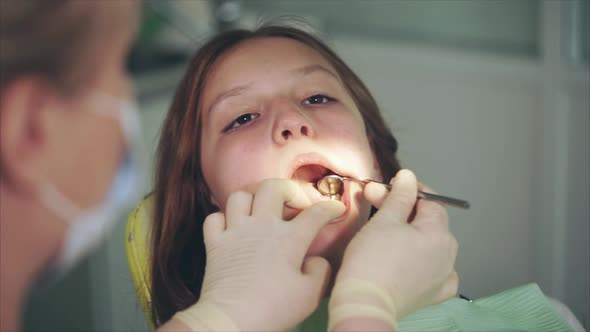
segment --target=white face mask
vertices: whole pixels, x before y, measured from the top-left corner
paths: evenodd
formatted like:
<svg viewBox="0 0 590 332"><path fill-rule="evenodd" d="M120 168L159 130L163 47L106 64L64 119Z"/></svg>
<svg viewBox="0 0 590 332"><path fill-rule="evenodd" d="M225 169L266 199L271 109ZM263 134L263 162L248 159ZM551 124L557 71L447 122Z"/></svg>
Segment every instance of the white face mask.
<svg viewBox="0 0 590 332"><path fill-rule="evenodd" d="M110 232L118 219L136 203L142 193L142 183L145 179L142 171L143 161L143 147L141 143L139 117L136 105L128 101L114 100L120 109L113 112L99 112L98 114L114 116L119 120L126 142L126 153L114 178L110 189L102 203L93 208L82 209L65 196L54 186L48 183L43 186L40 193L41 203L47 208L69 224L65 240L60 252L51 266L51 270L59 276L71 269L75 264L98 247L102 241ZM113 106L113 98L103 95L101 99L106 99Z"/></svg>

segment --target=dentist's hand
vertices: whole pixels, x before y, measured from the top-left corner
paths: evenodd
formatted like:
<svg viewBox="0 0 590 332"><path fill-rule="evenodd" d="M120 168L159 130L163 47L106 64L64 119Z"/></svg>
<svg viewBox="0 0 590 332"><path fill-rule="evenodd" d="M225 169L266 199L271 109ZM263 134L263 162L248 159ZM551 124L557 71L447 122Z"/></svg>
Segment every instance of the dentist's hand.
<svg viewBox="0 0 590 332"><path fill-rule="evenodd" d="M309 245L323 226L343 213L345 208L342 203L335 201L324 201L312 205L298 184L289 180L274 179L262 181L255 194L245 192L235 192L228 199L225 213L215 213L208 216L204 225L204 237L207 254L207 264L199 302L212 305L228 317L240 331L280 331L294 327L314 311L323 297L330 273L330 265L325 259L318 257L305 258ZM287 223L282 217L284 205L304 210ZM209 329L215 329L205 322Z"/></svg>
<svg viewBox="0 0 590 332"><path fill-rule="evenodd" d="M364 317L391 317L389 326L407 314L424 306L441 302L455 295L458 285L458 278L454 268L458 244L448 228L448 216L445 208L438 203L425 200L417 200L418 183L413 173L407 170L401 170L392 181L392 190L388 193L383 186L376 184L366 184L364 191L365 197L379 210L355 236L346 249L340 269L337 276L330 305L330 322L332 327L355 315L344 309L347 305L365 304L379 309L367 309L368 314ZM361 313L356 317L363 317Z"/></svg>

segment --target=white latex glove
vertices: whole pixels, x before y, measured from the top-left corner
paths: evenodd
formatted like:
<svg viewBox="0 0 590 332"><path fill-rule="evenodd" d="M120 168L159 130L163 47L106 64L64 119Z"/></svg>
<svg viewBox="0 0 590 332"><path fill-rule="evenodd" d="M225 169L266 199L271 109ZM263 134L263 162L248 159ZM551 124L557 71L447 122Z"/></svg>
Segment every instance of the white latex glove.
<svg viewBox="0 0 590 332"><path fill-rule="evenodd" d="M417 181L413 173L407 170L401 170L392 181L392 190L388 193L383 186L376 184L366 184L364 191L365 197L379 210L355 236L347 247L336 280L330 307L334 308L343 304L368 304L380 307L385 310L378 314L368 316L378 317L386 311L394 321L419 308L441 302L455 295L458 285L458 278L454 268L458 244L448 228L448 216L445 208L438 203L421 199L417 201ZM415 206L415 217L409 222ZM361 294L363 289L372 291ZM391 302L389 307L386 302ZM427 190L424 186L421 190Z"/></svg>
<svg viewBox="0 0 590 332"><path fill-rule="evenodd" d="M230 318L240 331L275 331L286 330L300 323L316 309L324 295L330 274L330 265L324 258L314 257L304 258L309 246L321 228L330 221L340 216L346 209L339 201L324 201L311 205L303 190L293 181L281 179L264 180L255 193L239 192L233 193L228 200L225 213L215 213L207 217L204 226L204 237L207 254L207 262L200 300L213 304ZM284 205L303 210L293 219L287 222L282 217Z"/></svg>

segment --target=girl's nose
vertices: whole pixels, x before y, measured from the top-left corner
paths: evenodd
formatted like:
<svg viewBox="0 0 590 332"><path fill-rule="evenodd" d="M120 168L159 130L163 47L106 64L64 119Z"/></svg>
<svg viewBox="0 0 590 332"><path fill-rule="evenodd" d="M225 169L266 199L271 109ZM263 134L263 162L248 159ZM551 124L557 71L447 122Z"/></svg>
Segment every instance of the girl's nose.
<svg viewBox="0 0 590 332"><path fill-rule="evenodd" d="M273 129L273 139L276 144L283 145L292 140L299 139L305 137L311 138L315 135L310 119L305 115L304 111L298 109L296 105L285 103L281 103L280 106L276 105L275 111L277 113L275 120L275 125Z"/></svg>

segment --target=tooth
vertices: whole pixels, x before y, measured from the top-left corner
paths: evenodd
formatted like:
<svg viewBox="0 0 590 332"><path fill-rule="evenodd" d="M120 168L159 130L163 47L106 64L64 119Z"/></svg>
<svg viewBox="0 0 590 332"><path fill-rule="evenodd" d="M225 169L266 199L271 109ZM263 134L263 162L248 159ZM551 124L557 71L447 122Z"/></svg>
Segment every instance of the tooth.
<svg viewBox="0 0 590 332"><path fill-rule="evenodd" d="M340 201L341 199L341 195L339 194L331 194L330 196L330 200L336 200Z"/></svg>

